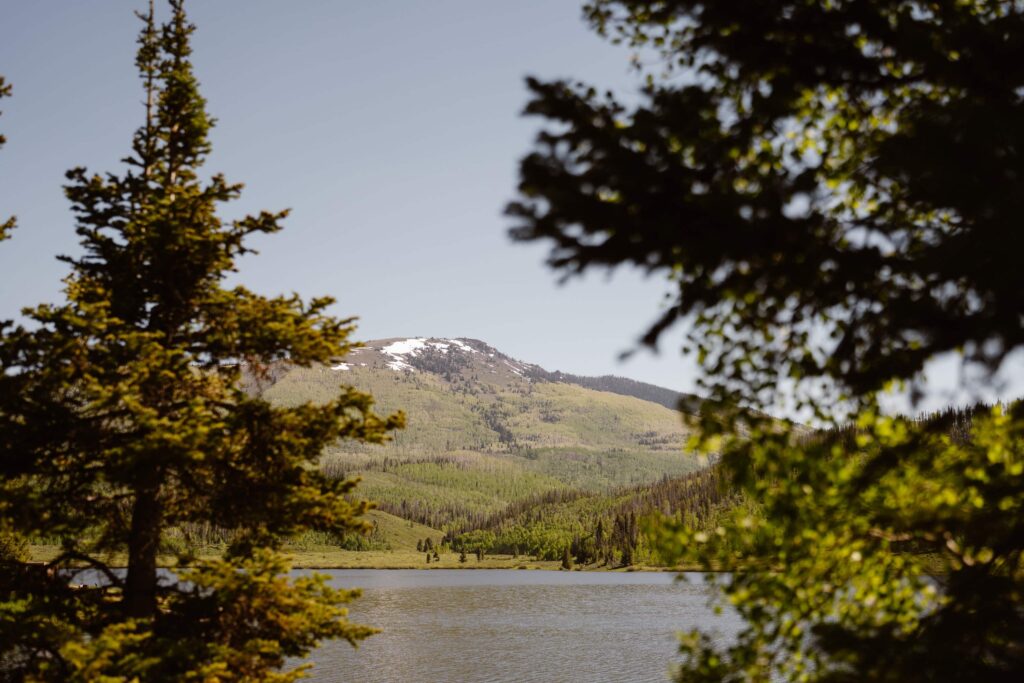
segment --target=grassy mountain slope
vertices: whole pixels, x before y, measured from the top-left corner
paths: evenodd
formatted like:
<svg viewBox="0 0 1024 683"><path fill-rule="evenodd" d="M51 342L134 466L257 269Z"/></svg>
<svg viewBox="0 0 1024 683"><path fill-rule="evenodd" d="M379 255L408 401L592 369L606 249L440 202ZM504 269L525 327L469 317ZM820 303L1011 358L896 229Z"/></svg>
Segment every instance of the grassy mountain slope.
<svg viewBox="0 0 1024 683"><path fill-rule="evenodd" d="M392 550L401 551L411 551L416 550L417 543L427 538L431 539L435 544L440 543L443 533L439 531L411 521L403 519L380 510L370 510L366 516L366 520L374 524L376 533L383 537Z"/></svg>
<svg viewBox="0 0 1024 683"><path fill-rule="evenodd" d="M681 452L687 435L678 412L663 405L675 392L618 378L594 378L564 377L516 360L477 340L416 339L373 340L334 366L275 368L269 378L251 387L281 405L329 400L343 383L374 394L382 412L402 408L408 415L408 426L386 447L342 445L325 453L322 467L338 476L357 474L363 478L359 495L379 502L382 511L438 529L452 531L473 529L516 503L556 492L576 491L597 494L686 474L700 467L697 459ZM646 392L662 402L640 398ZM618 391L598 390L609 385Z"/></svg>

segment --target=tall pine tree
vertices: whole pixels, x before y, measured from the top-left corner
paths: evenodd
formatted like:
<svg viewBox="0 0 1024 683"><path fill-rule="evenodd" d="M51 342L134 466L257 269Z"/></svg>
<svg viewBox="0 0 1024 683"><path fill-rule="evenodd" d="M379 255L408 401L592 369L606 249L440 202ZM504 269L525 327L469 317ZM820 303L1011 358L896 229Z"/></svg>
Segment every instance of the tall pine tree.
<svg viewBox="0 0 1024 683"><path fill-rule="evenodd" d="M145 91L145 122L135 133L122 175L69 171L66 192L75 213L83 254L70 258L65 303L26 310L27 324L5 326L0 353L0 527L12 528L31 539L61 538L61 554L43 566L8 559L0 571L0 671L35 680L294 680L301 672L280 673L287 657L303 657L323 638L363 639L373 630L347 622L343 605L357 593L332 589L317 577L290 578L279 548L284 539L307 530L338 532L365 528L358 516L366 507L346 500L355 482L328 479L314 466L323 446L343 438L379 443L404 422L401 413L383 419L372 412L372 397L348 388L328 404L278 408L239 389L242 372L259 373L275 362L309 365L346 354L353 323L327 315L331 299L268 298L223 283L252 234L277 233L287 212L265 212L228 223L217 216L218 205L236 198L242 188L217 175L205 179L199 172L210 151L208 114L189 60L192 31L181 0L170 0L171 19L158 26L151 6L143 21L136 61ZM190 560L177 583L162 578L157 566L169 528L200 521L233 530L233 540L221 560ZM112 552L127 553L127 572L114 572L107 563Z"/></svg>

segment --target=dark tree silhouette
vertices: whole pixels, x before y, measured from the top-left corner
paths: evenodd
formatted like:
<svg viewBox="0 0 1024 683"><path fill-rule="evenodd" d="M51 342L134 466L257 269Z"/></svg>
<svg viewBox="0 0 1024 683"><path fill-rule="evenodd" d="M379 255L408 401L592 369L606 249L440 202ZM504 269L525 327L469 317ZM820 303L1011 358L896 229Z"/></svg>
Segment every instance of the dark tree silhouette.
<svg viewBox="0 0 1024 683"><path fill-rule="evenodd" d="M1020 109L1022 11L1006 3L846 2L835 8L824 2L724 2L601 0L588 5L588 15L596 29L636 44L661 46L677 77L651 80L641 103L631 109L585 85L528 80L534 96L526 111L560 125L541 134L537 149L521 162L521 199L509 205L515 239L552 242L551 265L567 275L626 263L669 275L678 286L675 299L643 339L653 345L665 329L683 318L696 322L692 343L706 355L717 382L730 367L742 375L744 392L773 388L778 377L827 376L860 393L878 388L893 377L911 378L934 353L960 349L990 368L1024 340L1018 317L1022 299L1015 256L1024 244L1018 217L1024 213L1024 183L1017 154L1024 132ZM828 355L808 354L816 321L833 333ZM735 354L758 361L740 366L730 361ZM686 77L699 68L701 79Z"/></svg>
<svg viewBox="0 0 1024 683"><path fill-rule="evenodd" d="M563 550L561 562L561 569L566 570L573 570L573 560L570 549L567 545Z"/></svg>
<svg viewBox="0 0 1024 683"><path fill-rule="evenodd" d="M1007 1L805 0L593 0L584 12L597 32L636 48L638 69L653 61L638 103L627 105L584 84L531 79L528 112L550 122L521 166L520 198L508 207L515 239L551 243L550 265L564 276L628 264L668 278L672 300L642 337L652 347L675 323L686 323L686 347L698 355L709 400L693 420L699 447L721 454L721 467L756 508L740 506L711 530L666 523L655 538L665 558L770 569L738 573L724 589L749 624L732 647L720 647L699 632L684 639L684 680L1007 680L1024 677L1024 540L1018 521L1024 511L1024 405L1014 404L973 415L966 439L951 439L936 422L879 416L879 391L903 382L917 395L926 363L946 352L959 352L968 368L966 388L980 389L1024 341L1024 271L1017 265L1024 241L1024 6ZM807 438L807 431L750 410L786 404L825 423L851 418L845 442ZM938 569L907 548L928 549ZM938 570L937 584L920 578Z"/></svg>

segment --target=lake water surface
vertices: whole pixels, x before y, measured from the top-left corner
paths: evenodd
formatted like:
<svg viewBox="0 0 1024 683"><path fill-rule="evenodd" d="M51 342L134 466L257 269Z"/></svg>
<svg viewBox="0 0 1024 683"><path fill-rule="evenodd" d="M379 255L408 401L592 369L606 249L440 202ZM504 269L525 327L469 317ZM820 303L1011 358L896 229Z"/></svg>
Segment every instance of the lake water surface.
<svg viewBox="0 0 1024 683"><path fill-rule="evenodd" d="M697 627L731 637L741 625L734 614L715 615L709 603L710 592L698 574L688 574L689 582L679 583L671 573L566 572L507 570L325 570L335 586L364 588L363 597L351 605L350 619L384 629L355 649L344 642L325 643L311 658L316 664L311 679L320 683L349 680L370 683L429 681L460 683L503 681L524 683L571 681L606 682L665 681L676 657L676 632Z"/></svg>

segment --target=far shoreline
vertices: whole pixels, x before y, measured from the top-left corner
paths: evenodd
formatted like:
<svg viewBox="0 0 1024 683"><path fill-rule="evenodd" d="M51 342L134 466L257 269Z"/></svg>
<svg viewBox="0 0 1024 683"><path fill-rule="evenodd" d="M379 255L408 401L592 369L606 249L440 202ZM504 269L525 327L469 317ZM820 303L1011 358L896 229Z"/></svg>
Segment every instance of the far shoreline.
<svg viewBox="0 0 1024 683"><path fill-rule="evenodd" d="M563 568L560 560L539 560L522 556L514 557L510 555L485 555L481 561L474 555L467 556L466 562L461 562L457 553L441 553L438 559L427 563L425 553L405 551L353 551L324 548L315 550L284 550L291 562L291 569L319 571L340 570L374 570L378 571L411 570L426 571L448 569L475 571L494 570L588 572L669 572L673 573L701 571L709 571L699 567L665 567L642 565L612 567L596 564L576 565L571 569ZM62 550L59 546L43 545L32 545L30 549L30 560L34 562L47 562L58 556ZM114 555L108 559L110 568L123 569L127 564L122 556ZM182 567L171 557L163 557L159 563L162 569L173 569ZM218 552L198 552L197 559L211 559L219 556Z"/></svg>

